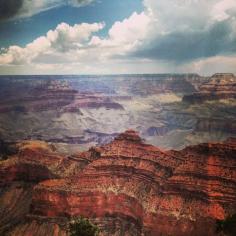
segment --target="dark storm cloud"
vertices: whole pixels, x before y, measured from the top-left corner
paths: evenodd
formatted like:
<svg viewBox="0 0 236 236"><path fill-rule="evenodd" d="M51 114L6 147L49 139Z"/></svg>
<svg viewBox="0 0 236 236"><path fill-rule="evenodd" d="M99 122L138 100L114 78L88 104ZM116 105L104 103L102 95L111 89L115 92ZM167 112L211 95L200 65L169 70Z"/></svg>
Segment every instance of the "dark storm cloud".
<svg viewBox="0 0 236 236"><path fill-rule="evenodd" d="M46 11L60 6L64 6L68 5L74 7L80 7L85 6L95 1L93 0L58 0L42 1L41 4L36 4L38 3L34 0L0 0L0 20L5 20L17 17L17 18L30 17L43 11Z"/></svg>
<svg viewBox="0 0 236 236"><path fill-rule="evenodd" d="M18 12L22 6L23 4L23 0L0 0L0 20L4 20L15 16Z"/></svg>
<svg viewBox="0 0 236 236"><path fill-rule="evenodd" d="M181 63L190 60L190 61L199 58L205 58L218 55L222 55L231 54L236 52L236 35L232 35L232 27L229 20L224 21L216 23L208 29L201 31L193 31L173 32L167 35L160 37L160 36L150 42L133 54L134 56L155 59L168 60L177 62Z"/></svg>

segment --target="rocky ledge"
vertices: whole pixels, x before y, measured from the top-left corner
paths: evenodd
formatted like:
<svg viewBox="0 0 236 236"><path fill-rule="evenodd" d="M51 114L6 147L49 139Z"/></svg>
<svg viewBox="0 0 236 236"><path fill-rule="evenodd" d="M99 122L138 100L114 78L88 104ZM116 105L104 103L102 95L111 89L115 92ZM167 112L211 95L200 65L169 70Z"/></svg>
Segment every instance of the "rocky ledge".
<svg viewBox="0 0 236 236"><path fill-rule="evenodd" d="M115 138L110 144L99 147L89 149L89 151L66 157L57 153L52 146L42 142L25 142L18 145L18 152L0 163L0 189L0 234L23 236L28 235L40 236L49 235L67 235L65 228L66 223L71 216L85 216L98 224L102 231L102 235L146 235L150 236L167 235L216 235L216 220L225 218L236 212L236 140L232 138L224 143L208 143L188 147L181 151L165 151L144 142L135 131L129 130Z"/></svg>

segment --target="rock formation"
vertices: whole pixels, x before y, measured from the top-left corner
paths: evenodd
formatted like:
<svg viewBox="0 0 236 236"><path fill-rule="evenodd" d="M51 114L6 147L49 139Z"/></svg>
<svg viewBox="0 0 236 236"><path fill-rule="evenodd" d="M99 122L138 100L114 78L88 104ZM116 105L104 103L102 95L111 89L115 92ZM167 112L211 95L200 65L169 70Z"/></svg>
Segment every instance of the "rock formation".
<svg viewBox="0 0 236 236"><path fill-rule="evenodd" d="M0 96L1 100L0 105L0 113L15 112L21 113L32 112L36 112L51 111L79 113L81 108L97 108L104 107L108 109L124 109L119 103L113 101L110 97L105 95L101 93L85 92L74 89L69 85L67 81L61 80L42 80L39 84L35 83L28 88L20 88L20 94L17 86L11 86L12 91L8 88L6 88L7 96L2 92Z"/></svg>
<svg viewBox="0 0 236 236"><path fill-rule="evenodd" d="M235 123L234 119L228 120L213 118L199 118L196 124L195 132L196 131L206 131L206 130L210 132L213 131L222 131L227 133L236 134L236 121Z"/></svg>
<svg viewBox="0 0 236 236"><path fill-rule="evenodd" d="M205 82L199 86L199 91L190 95L185 95L183 99L183 101L185 101L193 103L200 103L206 101L212 100L227 99L235 99L236 97L236 77L232 74L224 74L218 73L209 78L207 82Z"/></svg>
<svg viewBox="0 0 236 236"><path fill-rule="evenodd" d="M197 91L192 83L193 80L200 77L197 75L170 75L166 74L168 75L159 75L157 79L155 76L143 79L141 78L134 83L131 89L131 93L141 95L145 95L143 96L150 95L164 93L174 93L187 94L191 94Z"/></svg>
<svg viewBox="0 0 236 236"><path fill-rule="evenodd" d="M215 220L222 219L236 212L236 140L232 138L224 143L209 143L188 147L181 151L165 151L144 142L135 131L129 130L121 134L110 143L100 147L92 148L88 151L66 157L57 153L53 147L43 142L32 141L18 144L18 153L0 162L0 217L0 234L23 236L28 235L40 236L49 235L67 235L66 226L69 217L83 215L98 224L102 231L102 235L146 235L150 236L167 235L216 235L215 228Z"/></svg>
<svg viewBox="0 0 236 236"><path fill-rule="evenodd" d="M79 76L75 75L47 76L0 76L0 138L8 143L17 142L23 140L40 140L54 143L60 151L72 154L80 150L87 150L92 146L100 146L109 142L117 134L129 128L135 129L151 144L168 149L182 149L188 145L192 145L213 140L219 142L229 137L235 137L236 99L232 99L236 95L235 84L235 77L231 74L217 74L211 77L204 77L194 74L155 74L151 75L125 75L103 76Z"/></svg>

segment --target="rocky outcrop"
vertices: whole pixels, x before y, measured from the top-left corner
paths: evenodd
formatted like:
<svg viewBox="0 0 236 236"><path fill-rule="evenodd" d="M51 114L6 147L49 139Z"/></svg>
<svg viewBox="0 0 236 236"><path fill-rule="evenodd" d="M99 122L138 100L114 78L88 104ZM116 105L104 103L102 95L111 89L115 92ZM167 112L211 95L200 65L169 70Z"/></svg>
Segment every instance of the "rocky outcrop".
<svg viewBox="0 0 236 236"><path fill-rule="evenodd" d="M199 92L194 93L190 95L185 95L182 100L188 102L193 103L201 103L205 101L215 100L224 99L235 99L236 97L236 77L232 74L223 74L219 73L214 75L201 85L199 87Z"/></svg>
<svg viewBox="0 0 236 236"><path fill-rule="evenodd" d="M8 235L66 235L66 223L69 217L83 215L98 224L102 231L102 235L156 235L216 235L215 228L215 221L226 217L234 213L236 208L236 162L235 158L236 150L236 139L230 139L224 143L201 144L196 146L191 146L181 151L165 151L145 143L134 130L129 130L116 137L111 143L68 157L61 156L45 143L30 142L20 145L20 152L7 160L9 162L16 159L19 166L26 163L43 166L47 169L39 169L39 173L34 169L35 176L28 176L27 180L19 168L15 168L14 173L18 173L18 177L14 178L6 176L17 176L11 171L6 171L6 162L0 162L1 179L5 176L5 193L0 195L0 201L4 201L6 192L14 191L16 182L23 184L30 182L30 186L32 195L28 195L30 206L26 205L19 221L19 214L12 214L9 221L15 222L11 227L5 228L1 222L0 230ZM40 178L45 172L46 180ZM16 165L12 163L8 163L8 167ZM11 206L12 199L8 202Z"/></svg>

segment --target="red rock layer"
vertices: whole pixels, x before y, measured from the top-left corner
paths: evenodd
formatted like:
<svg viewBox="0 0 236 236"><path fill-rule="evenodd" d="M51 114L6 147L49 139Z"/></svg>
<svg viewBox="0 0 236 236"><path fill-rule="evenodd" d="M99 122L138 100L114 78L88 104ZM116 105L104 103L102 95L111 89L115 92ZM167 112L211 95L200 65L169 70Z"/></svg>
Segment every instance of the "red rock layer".
<svg viewBox="0 0 236 236"><path fill-rule="evenodd" d="M187 102L196 103L203 102L208 100L227 99L235 99L236 97L236 77L232 74L215 74L206 82L199 86L199 92L184 96L183 100Z"/></svg>
<svg viewBox="0 0 236 236"><path fill-rule="evenodd" d="M47 231L47 235L66 235L65 226L67 219L71 216L83 215L98 224L102 231L102 235L215 235L215 219L223 219L236 211L236 141L232 139L225 143L217 144L204 144L189 147L181 151L163 151L153 146L145 144L135 131L130 130L118 136L112 143L97 148L93 148L86 152L70 157L64 158L47 149L43 151L30 145L21 150L20 154L22 158L19 162L24 164L26 160L34 163L36 158L41 165L46 166L52 175L56 175L56 180L51 176L47 176L48 180L40 182L33 187L31 207L25 220L9 231L10 235L32 235L40 236ZM8 180L8 185L15 182L15 178ZM0 164L0 170L4 168ZM26 181L18 178L17 180Z"/></svg>

